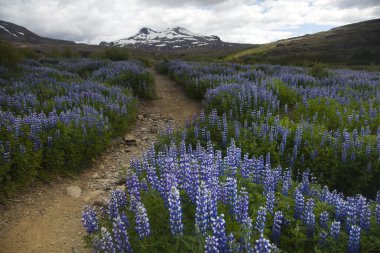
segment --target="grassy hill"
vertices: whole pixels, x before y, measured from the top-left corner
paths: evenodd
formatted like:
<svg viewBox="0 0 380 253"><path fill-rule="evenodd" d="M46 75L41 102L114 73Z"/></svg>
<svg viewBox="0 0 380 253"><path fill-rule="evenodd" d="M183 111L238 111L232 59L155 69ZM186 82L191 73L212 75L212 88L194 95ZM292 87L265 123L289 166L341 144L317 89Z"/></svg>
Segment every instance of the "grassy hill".
<svg viewBox="0 0 380 253"><path fill-rule="evenodd" d="M255 63L259 62L264 63L289 64L298 65L309 65L315 62L319 62L334 65L380 65L380 19L375 19L334 28L328 31L281 40L271 43L265 44L256 48L245 50L232 54L225 58L227 61L236 61L246 63Z"/></svg>

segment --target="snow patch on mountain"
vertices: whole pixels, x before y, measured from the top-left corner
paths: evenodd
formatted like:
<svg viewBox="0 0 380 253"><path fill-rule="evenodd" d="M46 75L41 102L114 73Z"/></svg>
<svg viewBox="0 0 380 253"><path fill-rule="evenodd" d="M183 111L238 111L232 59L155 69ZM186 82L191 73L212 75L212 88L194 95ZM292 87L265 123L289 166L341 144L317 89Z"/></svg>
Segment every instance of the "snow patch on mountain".
<svg viewBox="0 0 380 253"><path fill-rule="evenodd" d="M198 47L203 47L228 46L228 44L221 41L219 37L215 36L205 36L198 34L192 32L182 27L178 27L168 28L163 31L156 31L146 27L144 27L139 30L139 32L131 37L125 38L108 43L102 42L102 45L114 46L119 47L126 47L139 48L161 50L186 49Z"/></svg>

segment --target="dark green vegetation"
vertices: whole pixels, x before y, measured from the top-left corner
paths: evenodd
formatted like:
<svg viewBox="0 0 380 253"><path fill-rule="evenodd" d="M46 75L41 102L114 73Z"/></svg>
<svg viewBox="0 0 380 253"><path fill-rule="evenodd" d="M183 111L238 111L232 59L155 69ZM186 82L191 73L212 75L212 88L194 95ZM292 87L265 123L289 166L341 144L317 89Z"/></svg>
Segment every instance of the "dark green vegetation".
<svg viewBox="0 0 380 253"><path fill-rule="evenodd" d="M343 26L332 29L326 32L321 32L304 36L286 39L271 43L266 44L256 48L247 50L228 56L226 60L252 64L257 63L264 63L309 66L316 62L319 62L332 65L344 66L367 65L380 65L380 19L376 19Z"/></svg>
<svg viewBox="0 0 380 253"><path fill-rule="evenodd" d="M2 44L0 50L4 51L0 58L3 64L0 68L0 202L5 201L19 190L34 181L48 179L57 174L61 175L74 174L89 166L91 160L106 148L111 138L122 135L130 129L135 120L137 100L135 96L144 97L154 97L154 79L139 61L120 61L81 59L47 58L37 60L25 59L30 55L28 50L19 50L7 44ZM105 50L105 58L124 59L125 55L117 50Z"/></svg>

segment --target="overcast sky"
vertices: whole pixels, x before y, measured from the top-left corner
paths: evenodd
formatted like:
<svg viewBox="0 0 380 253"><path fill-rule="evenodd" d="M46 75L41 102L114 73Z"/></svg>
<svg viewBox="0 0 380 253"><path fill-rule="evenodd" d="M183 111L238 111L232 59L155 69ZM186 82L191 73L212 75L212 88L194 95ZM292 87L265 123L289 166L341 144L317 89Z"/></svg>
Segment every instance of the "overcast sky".
<svg viewBox="0 0 380 253"><path fill-rule="evenodd" d="M142 27L148 27L159 31L169 27L182 26L193 32L205 35L219 35L223 41L246 43L264 43L295 36L327 30L333 27L380 17L380 0L278 0L192 0L188 1L174 0L0 0L0 19L18 24L42 36L95 44L101 41L110 41L131 36L136 33Z"/></svg>

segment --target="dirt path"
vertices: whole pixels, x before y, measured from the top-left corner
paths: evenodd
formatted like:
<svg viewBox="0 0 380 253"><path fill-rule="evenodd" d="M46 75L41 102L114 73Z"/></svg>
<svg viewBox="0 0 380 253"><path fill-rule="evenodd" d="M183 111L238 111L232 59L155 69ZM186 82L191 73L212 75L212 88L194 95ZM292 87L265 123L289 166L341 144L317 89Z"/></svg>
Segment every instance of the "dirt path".
<svg viewBox="0 0 380 253"><path fill-rule="evenodd" d="M155 140L158 131L163 131L168 124L177 125L183 125L187 116L191 117L200 110L200 103L186 97L181 89L166 77L151 71L155 74L157 99L142 101L139 107L139 117L131 133L136 141L136 145L128 146L121 138L115 139L105 153L94 161L92 168L88 169L77 179L58 179L51 183L37 187L10 201L8 205L0 208L0 252L9 253L20 252L24 253L31 252L49 253L54 252L72 252L72 246L79 252L91 252L91 249L84 247L83 237L85 232L81 224L81 210L87 204L104 203L108 195L109 190L119 187L123 187L124 176L120 172L121 168L129 165L130 158L139 156L148 145ZM71 186L78 186L82 191L79 197L68 196L67 188Z"/></svg>

